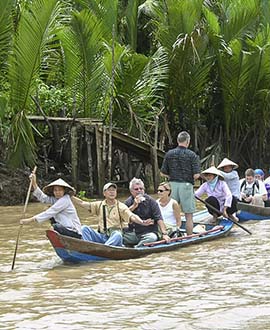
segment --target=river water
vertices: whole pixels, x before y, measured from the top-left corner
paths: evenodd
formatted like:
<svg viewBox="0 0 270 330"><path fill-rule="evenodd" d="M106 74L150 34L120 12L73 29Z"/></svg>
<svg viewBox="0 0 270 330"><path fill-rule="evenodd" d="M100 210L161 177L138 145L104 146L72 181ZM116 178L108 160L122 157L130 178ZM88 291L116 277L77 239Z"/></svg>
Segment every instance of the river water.
<svg viewBox="0 0 270 330"><path fill-rule="evenodd" d="M245 224L254 235L249 235L238 227L234 228L228 237L166 253L151 255L141 259L126 261L109 261L75 266L62 264L45 236L45 230L49 227L49 223L24 226L20 235L15 267L11 272L11 267L20 218L23 210L23 205L14 207L1 207L0 236L1 265L0 274L0 329L61 329L74 330L88 329L129 330L133 329L150 330L156 329L199 330L209 329L228 330L270 330L270 221L250 222ZM27 214L30 216L42 210L44 206L38 203L28 205ZM87 214L79 210L82 223L93 224Z"/></svg>

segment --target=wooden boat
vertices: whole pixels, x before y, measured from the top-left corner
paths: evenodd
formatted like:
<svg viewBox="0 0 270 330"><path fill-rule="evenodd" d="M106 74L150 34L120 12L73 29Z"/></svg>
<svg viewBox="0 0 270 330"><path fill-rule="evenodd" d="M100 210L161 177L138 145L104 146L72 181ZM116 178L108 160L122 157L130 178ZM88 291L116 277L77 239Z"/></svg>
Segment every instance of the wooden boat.
<svg viewBox="0 0 270 330"><path fill-rule="evenodd" d="M258 220L265 220L270 219L270 207L266 207L258 206L240 202L238 202L237 205L238 213L237 211L237 216L239 219L239 221Z"/></svg>
<svg viewBox="0 0 270 330"><path fill-rule="evenodd" d="M228 235L233 225L232 222L224 218L221 221L219 225L215 226L207 224L203 224L203 231L192 235L175 238L168 244L164 241L160 241L146 244L142 247L136 248L113 246L107 246L103 244L87 241L61 235L55 231L47 229L46 234L56 253L64 262L78 263L83 262L89 262L105 260L122 260L138 258L151 254L175 250L188 245L216 239ZM207 217L209 217L209 213L206 211L201 211L194 214L194 222L195 224L202 221Z"/></svg>

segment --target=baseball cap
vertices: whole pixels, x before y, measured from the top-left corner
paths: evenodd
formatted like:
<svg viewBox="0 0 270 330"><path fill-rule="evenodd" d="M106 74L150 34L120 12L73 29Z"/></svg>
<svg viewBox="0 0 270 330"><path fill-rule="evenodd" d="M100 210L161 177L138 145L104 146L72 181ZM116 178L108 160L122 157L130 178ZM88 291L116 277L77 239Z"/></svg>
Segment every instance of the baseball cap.
<svg viewBox="0 0 270 330"><path fill-rule="evenodd" d="M103 192L110 188L111 187L115 187L113 188L117 189L117 185L114 183L108 182L110 183L106 183L103 188Z"/></svg>

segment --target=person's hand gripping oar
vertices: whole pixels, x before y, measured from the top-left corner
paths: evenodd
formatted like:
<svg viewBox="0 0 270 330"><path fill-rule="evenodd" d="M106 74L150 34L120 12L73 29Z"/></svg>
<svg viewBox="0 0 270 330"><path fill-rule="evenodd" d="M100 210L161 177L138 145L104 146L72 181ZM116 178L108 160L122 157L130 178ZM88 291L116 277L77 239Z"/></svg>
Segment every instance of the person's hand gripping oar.
<svg viewBox="0 0 270 330"><path fill-rule="evenodd" d="M21 223L18 231L16 243L15 248L11 270L13 270L15 265L15 261L17 252L19 239L22 228L23 225ZM31 177L28 190L26 198L24 207L23 212L22 218L26 217L25 216L28 203L31 191L32 185L32 179ZM34 175L36 172L37 166L35 166L32 172Z"/></svg>

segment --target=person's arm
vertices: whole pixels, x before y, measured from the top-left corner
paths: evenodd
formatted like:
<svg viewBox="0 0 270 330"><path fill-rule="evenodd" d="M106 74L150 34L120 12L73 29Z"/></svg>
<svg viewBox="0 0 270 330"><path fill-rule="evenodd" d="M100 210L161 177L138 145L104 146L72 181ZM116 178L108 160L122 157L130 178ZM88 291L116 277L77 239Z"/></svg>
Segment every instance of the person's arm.
<svg viewBox="0 0 270 330"><path fill-rule="evenodd" d="M139 204L145 200L145 197L141 195L137 195L134 199L133 204L132 203L129 207L129 210L133 212L138 206Z"/></svg>
<svg viewBox="0 0 270 330"><path fill-rule="evenodd" d="M256 195L261 197L263 201L266 201L267 199L267 191L265 185L262 181L258 181L259 186L258 189L255 189L255 193L254 196L251 196L252 200L253 201L256 196Z"/></svg>
<svg viewBox="0 0 270 330"><path fill-rule="evenodd" d="M151 219L143 220L138 216L134 214L132 214L129 219L131 221L144 226L148 226L153 224L155 222Z"/></svg>
<svg viewBox="0 0 270 330"><path fill-rule="evenodd" d="M166 227L163 220L161 220L161 219L157 221L158 224L160 228L162 235L163 238L167 243L170 242L170 238L167 233Z"/></svg>
<svg viewBox="0 0 270 330"><path fill-rule="evenodd" d="M179 205L176 200L175 202L174 200L173 205L173 210L176 221L176 224L178 228L180 228L182 223L181 218L181 210Z"/></svg>
<svg viewBox="0 0 270 330"><path fill-rule="evenodd" d="M207 188L207 184L206 182L204 183L195 191L195 195L196 197L200 197L205 193L207 193L206 188Z"/></svg>
<svg viewBox="0 0 270 330"><path fill-rule="evenodd" d="M20 220L20 224L23 225L28 224L32 222L36 221L36 219L34 215L33 217L22 219Z"/></svg>
<svg viewBox="0 0 270 330"><path fill-rule="evenodd" d="M166 178L167 180L169 177L169 175L164 173L161 171L160 170L160 174L161 176Z"/></svg>
<svg viewBox="0 0 270 330"><path fill-rule="evenodd" d="M88 210L92 209L91 208L91 203L86 201L84 201L77 197L73 196L72 195L71 199L74 204L82 207Z"/></svg>

